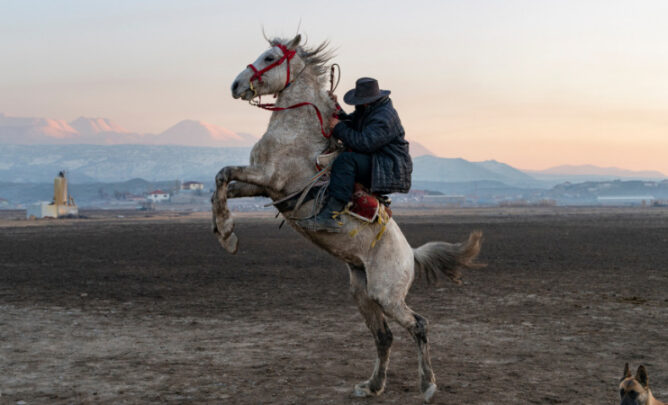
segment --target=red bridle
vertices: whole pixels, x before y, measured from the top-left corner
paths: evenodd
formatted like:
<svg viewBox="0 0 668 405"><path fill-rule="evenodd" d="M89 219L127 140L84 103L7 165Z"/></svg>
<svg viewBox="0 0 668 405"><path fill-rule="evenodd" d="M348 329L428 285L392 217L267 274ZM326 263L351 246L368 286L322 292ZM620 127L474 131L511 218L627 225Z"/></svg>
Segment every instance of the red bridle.
<svg viewBox="0 0 668 405"><path fill-rule="evenodd" d="M283 52L283 56L279 59L261 70L257 70L253 64L246 66L253 70L254 74L251 76L250 80L251 84L253 80L257 79L259 83L262 83L262 75L266 72L276 67L281 65L285 61L287 61L286 67L287 71L287 74L285 86L286 87L290 84L290 61L295 55L297 51L288 49L285 45L279 43L273 46L280 48L279 49Z"/></svg>
<svg viewBox="0 0 668 405"><path fill-rule="evenodd" d="M288 49L285 45L279 43L273 46L278 47L283 52L283 56L278 60L258 71L253 64L249 64L248 67L253 70L254 73L249 80L251 89L256 96L257 93L252 84L253 80L257 79L259 83L262 83L262 75L266 72L280 65L287 60L287 75L285 85L283 89L287 88L290 83L290 61L295 55L297 51ZM326 132L324 128L324 124L322 115L317 106L310 102L301 102L288 107L279 107L272 103L251 102L251 104L260 108L271 111L281 111L288 110L310 105L314 108L321 127L321 133L325 138L329 138L332 134Z"/></svg>

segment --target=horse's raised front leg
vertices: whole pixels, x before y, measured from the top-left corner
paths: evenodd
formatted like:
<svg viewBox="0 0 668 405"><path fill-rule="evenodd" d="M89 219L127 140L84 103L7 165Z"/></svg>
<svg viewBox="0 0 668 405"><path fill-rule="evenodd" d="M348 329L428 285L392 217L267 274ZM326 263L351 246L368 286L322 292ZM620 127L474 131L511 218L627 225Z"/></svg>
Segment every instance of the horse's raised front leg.
<svg viewBox="0 0 668 405"><path fill-rule="evenodd" d="M260 196L267 197L267 193L265 188L259 186L238 181L229 183L227 190L227 198L229 199L233 198L250 197L255 197Z"/></svg>
<svg viewBox="0 0 668 405"><path fill-rule="evenodd" d="M349 265L351 291L360 311L364 318L366 325L374 336L377 352L377 358L372 376L368 380L356 385L353 394L360 397L380 395L384 390L386 381L387 369L389 363L390 351L393 340L392 333L386 321L381 308L379 304L367 295L366 284L366 276L364 268L360 268Z"/></svg>
<svg viewBox="0 0 668 405"><path fill-rule="evenodd" d="M222 246L230 253L235 254L238 249L238 239L234 232L234 223L231 214L227 205L227 198L242 197L244 192L260 191L264 190L268 182L266 175L263 171L256 167L244 166L228 166L220 170L216 177L216 190L212 197L212 208L214 224L214 232ZM240 185L236 186L235 183L230 184L231 181L241 182L245 185Z"/></svg>

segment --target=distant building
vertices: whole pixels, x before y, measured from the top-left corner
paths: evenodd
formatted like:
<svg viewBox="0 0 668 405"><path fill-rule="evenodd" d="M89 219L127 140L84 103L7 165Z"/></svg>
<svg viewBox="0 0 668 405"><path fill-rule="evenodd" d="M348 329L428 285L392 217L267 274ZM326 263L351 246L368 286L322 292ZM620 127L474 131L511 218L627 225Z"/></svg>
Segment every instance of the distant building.
<svg viewBox="0 0 668 405"><path fill-rule="evenodd" d="M204 189L204 184L200 182L192 181L188 181L181 184L181 190L193 191L202 190Z"/></svg>
<svg viewBox="0 0 668 405"><path fill-rule="evenodd" d="M151 192L147 195L147 200L148 200L155 203L160 202L168 201L170 198L170 194L167 192L160 190L156 190Z"/></svg>
<svg viewBox="0 0 668 405"><path fill-rule="evenodd" d="M78 216L78 208L76 205L72 196L68 196L68 189L67 180L64 172L61 171L54 180L54 196L51 203L45 202L41 202L30 205L27 209L26 214L27 218L46 218L44 217L56 218L66 216Z"/></svg>
<svg viewBox="0 0 668 405"><path fill-rule="evenodd" d="M7 199L1 198L0 199L0 207L5 207L9 206L9 201Z"/></svg>

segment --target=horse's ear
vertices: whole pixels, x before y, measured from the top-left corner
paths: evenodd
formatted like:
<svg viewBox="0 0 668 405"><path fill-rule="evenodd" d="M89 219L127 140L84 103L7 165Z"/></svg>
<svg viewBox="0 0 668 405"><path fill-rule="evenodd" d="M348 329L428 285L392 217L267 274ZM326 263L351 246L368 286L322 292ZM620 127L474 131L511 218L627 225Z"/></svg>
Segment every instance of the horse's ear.
<svg viewBox="0 0 668 405"><path fill-rule="evenodd" d="M625 366L621 380L632 377L629 366L629 362L625 363Z"/></svg>
<svg viewBox="0 0 668 405"><path fill-rule="evenodd" d="M290 41L290 42L287 46L288 49L294 49L300 44L301 38L301 34L297 34L294 39Z"/></svg>
<svg viewBox="0 0 668 405"><path fill-rule="evenodd" d="M648 384L648 377L647 372L644 366L640 365L637 370L636 377L635 376L636 380L644 387L647 388Z"/></svg>
<svg viewBox="0 0 668 405"><path fill-rule="evenodd" d="M262 27L262 34L265 40L271 45L272 43L271 39L268 38L265 32L264 27L263 25Z"/></svg>

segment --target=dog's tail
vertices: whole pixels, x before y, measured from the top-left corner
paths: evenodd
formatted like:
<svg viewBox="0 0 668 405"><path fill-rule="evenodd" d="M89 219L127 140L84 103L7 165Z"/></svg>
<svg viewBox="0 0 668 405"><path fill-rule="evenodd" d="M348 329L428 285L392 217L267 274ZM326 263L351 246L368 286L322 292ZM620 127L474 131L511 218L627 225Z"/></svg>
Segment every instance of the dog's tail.
<svg viewBox="0 0 668 405"><path fill-rule="evenodd" d="M427 243L417 248L413 249L414 253L415 268L416 278L421 278L424 274L428 284L434 284L438 279L438 273L440 272L447 276L455 283L461 284L461 268L476 269L486 266L483 264L474 262L481 249L482 237L482 231L474 231L469 235L468 240L460 243L434 242Z"/></svg>

